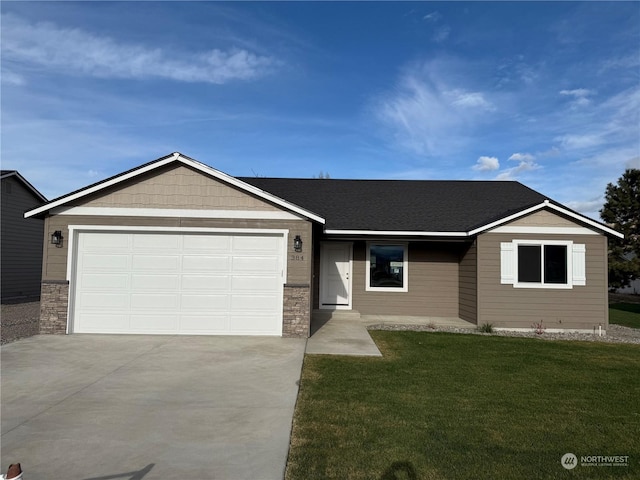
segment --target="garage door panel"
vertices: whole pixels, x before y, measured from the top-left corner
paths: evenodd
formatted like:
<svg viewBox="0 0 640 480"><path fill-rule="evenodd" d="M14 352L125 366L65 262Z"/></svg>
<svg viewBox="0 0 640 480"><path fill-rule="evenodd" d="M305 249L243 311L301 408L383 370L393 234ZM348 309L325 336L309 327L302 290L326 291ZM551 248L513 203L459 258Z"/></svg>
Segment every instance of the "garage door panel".
<svg viewBox="0 0 640 480"><path fill-rule="evenodd" d="M200 272L204 271L209 272L229 272L230 264L229 258L225 256L195 255L184 255L183 260L182 271L187 273L190 272Z"/></svg>
<svg viewBox="0 0 640 480"><path fill-rule="evenodd" d="M178 325L178 315L164 315L160 314L156 315L150 315L132 314L130 317L130 330L134 333L172 333L176 332Z"/></svg>
<svg viewBox="0 0 640 480"><path fill-rule="evenodd" d="M278 280L278 276L234 276L232 279L232 290L235 292L253 292L258 293L271 292L275 293L279 291Z"/></svg>
<svg viewBox="0 0 640 480"><path fill-rule="evenodd" d="M169 272L178 272L180 267L180 257L176 255L171 256L169 255L132 255L132 268L136 271L146 271Z"/></svg>
<svg viewBox="0 0 640 480"><path fill-rule="evenodd" d="M124 309L128 309L129 305L129 295L121 293L84 292L79 297L79 304L80 308L90 310L101 309L99 310L107 309L111 310Z"/></svg>
<svg viewBox="0 0 640 480"><path fill-rule="evenodd" d="M233 256L233 272L264 272L271 273L279 270L280 261L278 257L268 257L264 256L260 257L256 256L246 257Z"/></svg>
<svg viewBox="0 0 640 480"><path fill-rule="evenodd" d="M212 311L225 311L229 309L229 299L228 295L217 295L213 294L209 295L197 295L183 294L181 297L181 303L183 311L199 311L203 310Z"/></svg>
<svg viewBox="0 0 640 480"><path fill-rule="evenodd" d="M182 289L190 291L218 291L227 292L231 287L231 278L227 275L223 276L217 275L197 275L183 274L182 279Z"/></svg>
<svg viewBox="0 0 640 480"><path fill-rule="evenodd" d="M130 257L127 255L105 254L84 253L80 259L83 272L96 271L119 271L128 270L129 266Z"/></svg>
<svg viewBox="0 0 640 480"><path fill-rule="evenodd" d="M106 313L95 314L88 313L82 316L83 333L119 333L129 330L129 314Z"/></svg>
<svg viewBox="0 0 640 480"><path fill-rule="evenodd" d="M282 301L284 252L282 236L265 234L183 233L79 232L72 312L74 332L106 333L173 334L278 335L282 334Z"/></svg>
<svg viewBox="0 0 640 480"><path fill-rule="evenodd" d="M129 244L129 236L118 233L83 233L82 238L82 246L86 251L94 249L101 251L111 251L116 250L116 251L127 248Z"/></svg>
<svg viewBox="0 0 640 480"><path fill-rule="evenodd" d="M261 295L249 294L245 295L241 294L231 294L231 309L232 311L236 310L250 312L274 311L279 300L272 295Z"/></svg>
<svg viewBox="0 0 640 480"><path fill-rule="evenodd" d="M145 251L152 250L166 250L168 249L175 250L180 247L181 239L181 235L151 234L133 234L133 246L134 250L141 250Z"/></svg>
<svg viewBox="0 0 640 480"><path fill-rule="evenodd" d="M121 290L127 287L129 280L129 274L105 273L98 274L90 273L81 274L79 281L84 289L96 289L113 291L114 290Z"/></svg>
<svg viewBox="0 0 640 480"><path fill-rule="evenodd" d="M140 293L131 294L131 308L139 310L151 310L153 311L171 309L177 309L179 305L179 298L178 294L162 294Z"/></svg>
<svg viewBox="0 0 640 480"><path fill-rule="evenodd" d="M156 291L163 291L174 292L179 289L180 280L180 276L176 274L172 275L132 274L131 277L131 292Z"/></svg>
<svg viewBox="0 0 640 480"><path fill-rule="evenodd" d="M217 251L222 252L227 252L230 250L231 242L231 237L218 235L188 235L184 237L184 252L198 251L213 252Z"/></svg>
<svg viewBox="0 0 640 480"><path fill-rule="evenodd" d="M263 252L267 251L269 252L278 251L282 237L274 236L260 236L260 237L244 235L234 237L233 242L233 253L242 252L250 253L253 252Z"/></svg>

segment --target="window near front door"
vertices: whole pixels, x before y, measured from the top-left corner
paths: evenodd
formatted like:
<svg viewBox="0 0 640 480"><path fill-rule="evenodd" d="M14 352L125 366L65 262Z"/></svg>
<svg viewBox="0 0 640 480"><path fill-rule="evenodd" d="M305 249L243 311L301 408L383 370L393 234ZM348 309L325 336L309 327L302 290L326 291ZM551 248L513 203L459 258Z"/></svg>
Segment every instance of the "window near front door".
<svg viewBox="0 0 640 480"><path fill-rule="evenodd" d="M367 268L368 274L366 290L373 291L383 291L404 292L408 291L407 279L408 281L407 254L408 248L406 244L383 244L369 243L367 246Z"/></svg>

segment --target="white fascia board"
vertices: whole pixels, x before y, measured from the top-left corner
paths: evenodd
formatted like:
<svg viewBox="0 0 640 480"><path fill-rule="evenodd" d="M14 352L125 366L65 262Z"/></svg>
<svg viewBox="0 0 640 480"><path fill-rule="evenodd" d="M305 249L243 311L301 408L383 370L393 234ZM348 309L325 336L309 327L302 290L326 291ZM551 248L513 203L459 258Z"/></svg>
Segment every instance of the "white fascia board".
<svg viewBox="0 0 640 480"><path fill-rule="evenodd" d="M28 218L64 204L70 201L75 200L104 189L117 184L134 177L161 167L178 159L180 154L175 153L170 156L162 160L157 161L144 167L135 170L128 173L114 178L106 182L100 183L92 187L80 191L73 195L68 196L26 212L23 217Z"/></svg>
<svg viewBox="0 0 640 480"><path fill-rule="evenodd" d="M467 237L470 235L465 232L434 232L412 231L380 231L358 230L335 230L327 229L324 234L341 235L349 235L378 236L384 235L385 236L413 236L436 237Z"/></svg>
<svg viewBox="0 0 640 480"><path fill-rule="evenodd" d="M624 235L616 231L587 218L551 203L547 199L544 202L514 214L480 227L468 232L470 236L475 235L509 222L544 208L549 208L602 231L619 238L624 238Z"/></svg>
<svg viewBox="0 0 640 480"><path fill-rule="evenodd" d="M176 152L166 158L152 163L148 165L94 186L90 188L82 190L73 195L65 197L37 208L29 211L24 214L25 219L31 217L65 204L66 203L107 188L152 170L156 169L173 162L178 161L197 170L266 200L281 206L289 210L322 224L325 224L325 219L315 214L251 185L250 185L202 163Z"/></svg>

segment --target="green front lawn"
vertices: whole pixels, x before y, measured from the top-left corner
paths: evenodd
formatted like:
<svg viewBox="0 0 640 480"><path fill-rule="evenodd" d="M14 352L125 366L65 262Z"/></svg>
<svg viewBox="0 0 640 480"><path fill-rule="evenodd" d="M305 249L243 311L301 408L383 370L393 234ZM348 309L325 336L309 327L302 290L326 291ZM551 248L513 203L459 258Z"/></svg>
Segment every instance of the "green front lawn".
<svg viewBox="0 0 640 480"><path fill-rule="evenodd" d="M621 325L633 328L640 328L640 304L628 303L616 303L609 305L609 323Z"/></svg>
<svg viewBox="0 0 640 480"><path fill-rule="evenodd" d="M495 479L640 478L640 347L636 345L608 344L423 332L395 332L375 331L371 334L385 357L375 358L307 355L305 359L286 476L287 480L336 479ZM560 457L570 452L579 456L596 455L629 455L629 467L577 467L569 472L560 465Z"/></svg>

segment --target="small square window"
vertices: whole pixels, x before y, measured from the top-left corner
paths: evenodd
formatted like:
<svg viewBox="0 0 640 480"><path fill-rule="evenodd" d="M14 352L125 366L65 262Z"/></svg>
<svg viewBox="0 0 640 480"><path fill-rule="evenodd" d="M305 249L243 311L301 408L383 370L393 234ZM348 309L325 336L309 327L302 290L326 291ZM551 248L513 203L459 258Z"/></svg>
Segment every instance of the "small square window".
<svg viewBox="0 0 640 480"><path fill-rule="evenodd" d="M407 284L408 275L407 266L407 244L379 244L369 243L367 249L367 269L368 273L366 290L391 291L408 291Z"/></svg>

